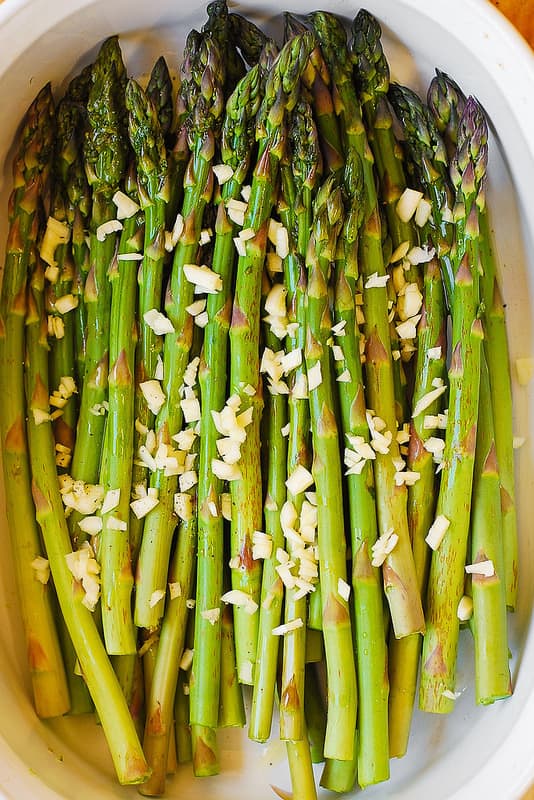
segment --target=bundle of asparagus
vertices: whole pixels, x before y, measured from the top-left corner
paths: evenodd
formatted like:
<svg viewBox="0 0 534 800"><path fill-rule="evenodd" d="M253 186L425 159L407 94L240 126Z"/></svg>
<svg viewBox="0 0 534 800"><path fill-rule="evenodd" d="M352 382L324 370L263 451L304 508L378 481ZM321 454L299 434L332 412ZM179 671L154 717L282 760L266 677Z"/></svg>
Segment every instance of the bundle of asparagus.
<svg viewBox="0 0 534 800"><path fill-rule="evenodd" d="M278 705L281 739L286 742L294 799L317 797L313 762L324 763L320 784L340 793L389 779L389 757L405 755L419 670L421 709L449 713L456 699L455 668L460 626L469 620L475 641L476 702L490 703L511 693L505 611L516 603L517 567L510 376L503 306L486 204L487 126L481 105L438 71L425 104L411 89L390 83L378 21L362 10L353 22L351 42L339 18L317 11L303 23L288 14L282 49L251 22L214 0L205 26L188 35L175 103L169 69L160 58L145 89L126 73L117 36L104 42L95 61L72 81L56 110L49 85L31 105L19 134L0 309L1 430L8 512L37 714L47 717L96 709L121 783L137 783L144 795L164 794L167 774L191 759L195 776L218 773L217 728L246 725L242 687L251 687L250 739L265 742L273 735L273 711ZM54 620L55 594L62 618Z"/></svg>

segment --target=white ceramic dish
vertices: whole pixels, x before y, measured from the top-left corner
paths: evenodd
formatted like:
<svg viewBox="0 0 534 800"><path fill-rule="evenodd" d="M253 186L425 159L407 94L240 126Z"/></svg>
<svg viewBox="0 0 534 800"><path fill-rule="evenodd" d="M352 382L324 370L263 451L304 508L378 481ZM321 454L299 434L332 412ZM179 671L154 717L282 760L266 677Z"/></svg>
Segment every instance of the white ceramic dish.
<svg viewBox="0 0 534 800"><path fill-rule="evenodd" d="M530 194L534 181L534 110L532 103L534 56L516 33L485 0L368 0L365 6L379 17L389 34L387 41L394 77L415 87L426 86L435 65L452 74L467 92L476 93L488 111L496 137L492 141L490 190L509 321L512 358L533 354L534 210ZM534 473L532 435L518 455L519 524L521 533L521 591L518 609L512 620L514 697L487 709L474 707L468 636L464 636L457 688L465 689L452 716L443 719L416 714L408 757L393 764L390 783L366 790L366 796L407 800L483 797L487 800L517 800L534 776L534 630L530 620L534 593L533 538L529 526ZM20 117L42 84L49 80L60 89L68 75L92 56L98 43L110 33L119 32L130 73L144 74L162 52L173 66L179 64L185 33L205 20L204 2L167 0L112 0L7 0L0 8L0 95L1 99L0 160L5 161ZM103 739L91 720L59 720L45 725L37 720L30 705L4 512L0 508L0 534L4 552L0 564L0 698L0 796L12 800L86 800L136 797L136 789L117 786ZM283 747L254 745L235 732L221 740L222 775L215 779L192 780L187 766L170 781L167 796L184 800L244 798L263 800L273 797L270 783L289 788ZM532 434L533 398L528 388L515 386L516 434ZM239 9L275 28L280 22L279 4L271 0L260 2L239 2ZM8 161L0 175L0 242L5 239L5 211L10 182L10 165ZM360 7L355 0L328 0L317 4L351 19ZM310 10L308 0L288 0L288 7L299 14Z"/></svg>

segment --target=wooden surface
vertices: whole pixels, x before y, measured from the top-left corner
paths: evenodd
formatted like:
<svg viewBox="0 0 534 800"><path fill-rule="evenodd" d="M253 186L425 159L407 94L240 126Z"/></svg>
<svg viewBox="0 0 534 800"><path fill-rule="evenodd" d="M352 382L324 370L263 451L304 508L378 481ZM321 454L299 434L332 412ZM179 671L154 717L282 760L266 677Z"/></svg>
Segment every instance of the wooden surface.
<svg viewBox="0 0 534 800"><path fill-rule="evenodd" d="M514 24L534 49L534 0L491 0L492 3Z"/></svg>

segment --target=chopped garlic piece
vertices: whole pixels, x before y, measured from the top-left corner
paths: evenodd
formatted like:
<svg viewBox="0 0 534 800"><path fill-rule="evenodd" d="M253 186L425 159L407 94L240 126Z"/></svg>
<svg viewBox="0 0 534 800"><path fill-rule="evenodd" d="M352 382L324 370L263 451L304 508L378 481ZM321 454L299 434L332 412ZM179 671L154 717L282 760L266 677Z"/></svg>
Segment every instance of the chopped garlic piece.
<svg viewBox="0 0 534 800"><path fill-rule="evenodd" d="M244 240L243 240L239 236L232 238L236 249L239 256L244 257L246 256L246 244Z"/></svg>
<svg viewBox="0 0 534 800"><path fill-rule="evenodd" d="M333 344L331 348L333 357L335 361L339 362L344 360L344 355L342 347L339 345Z"/></svg>
<svg viewBox="0 0 534 800"><path fill-rule="evenodd" d="M274 283L268 293L264 303L265 310L268 314L280 317L284 317L286 314L286 303L287 289L283 283Z"/></svg>
<svg viewBox="0 0 534 800"><path fill-rule="evenodd" d="M165 402L165 397L159 381L153 380L154 379L139 383L139 386L150 410L156 416Z"/></svg>
<svg viewBox="0 0 534 800"><path fill-rule="evenodd" d="M200 290L209 294L215 294L222 290L222 280L220 275L204 265L199 266L195 264L186 264L182 267L187 280Z"/></svg>
<svg viewBox="0 0 534 800"><path fill-rule="evenodd" d="M426 198L422 197L419 201L416 209L415 216L415 222L418 227L423 227L427 223L430 218L432 207L430 202Z"/></svg>
<svg viewBox="0 0 534 800"><path fill-rule="evenodd" d="M394 327L400 340L411 339L415 339L417 335L417 325L421 318L420 313L409 319L407 319Z"/></svg>
<svg viewBox="0 0 534 800"><path fill-rule="evenodd" d="M102 518L99 516L92 515L83 517L78 521L78 525L82 531L92 536L98 534L102 530L103 524Z"/></svg>
<svg viewBox="0 0 534 800"><path fill-rule="evenodd" d="M247 184L242 187L241 192L241 196L245 202L246 204L247 202L247 205L251 195L251 188L252 188L250 184Z"/></svg>
<svg viewBox="0 0 534 800"><path fill-rule="evenodd" d="M243 477L241 471L237 464L230 464L218 459L212 459L212 470L215 475L222 480L230 481L239 480Z"/></svg>
<svg viewBox="0 0 534 800"><path fill-rule="evenodd" d="M246 202L241 201L231 198L227 204L227 213L232 222L241 227L243 226L246 211L248 206Z"/></svg>
<svg viewBox="0 0 534 800"><path fill-rule="evenodd" d="M332 333L336 336L344 336L345 334L346 320L341 320L341 321L335 324L331 329Z"/></svg>
<svg viewBox="0 0 534 800"><path fill-rule="evenodd" d="M457 612L457 616L460 621L468 621L472 617L473 611L473 601L471 597L464 595L461 599L458 605Z"/></svg>
<svg viewBox="0 0 534 800"><path fill-rule="evenodd" d="M399 319L404 320L415 317L420 312L422 305L423 297L416 282L404 284L402 292L398 297L397 306L397 312Z"/></svg>
<svg viewBox="0 0 534 800"><path fill-rule="evenodd" d="M45 558L41 556L38 556L31 561L31 566L35 573L35 577L41 584L46 585L47 584L50 576L50 570L49 561Z"/></svg>
<svg viewBox="0 0 534 800"><path fill-rule="evenodd" d="M171 582L168 584L169 588L169 595L171 600L175 599L182 596L182 588L180 582Z"/></svg>
<svg viewBox="0 0 534 800"><path fill-rule="evenodd" d="M147 494L147 496L136 499L130 503L130 507L138 520L144 517L158 505L159 501L158 497L152 497Z"/></svg>
<svg viewBox="0 0 534 800"><path fill-rule="evenodd" d="M284 272L283 271L283 262L281 257L275 252L270 252L266 254L266 265L268 272L272 275Z"/></svg>
<svg viewBox="0 0 534 800"><path fill-rule="evenodd" d="M122 223L118 220L110 220L103 223L97 228L96 232L97 240L103 243L108 235L117 232L121 231L123 227Z"/></svg>
<svg viewBox="0 0 534 800"><path fill-rule="evenodd" d="M407 486L413 486L417 481L420 477L420 473L416 471L410 471L407 470L403 471L397 471L394 476L396 486L406 485Z"/></svg>
<svg viewBox="0 0 534 800"><path fill-rule="evenodd" d="M112 200L117 208L117 219L121 220L129 218L135 215L140 210L140 206L126 194L118 189L113 196Z"/></svg>
<svg viewBox="0 0 534 800"><path fill-rule="evenodd" d="M405 258L410 248L410 242L407 240L397 246L397 247L393 252L390 258L390 265Z"/></svg>
<svg viewBox="0 0 534 800"><path fill-rule="evenodd" d="M442 348L441 346L437 346L433 348L429 348L427 351L427 358L430 360L438 360L441 358L442 354Z"/></svg>
<svg viewBox="0 0 534 800"><path fill-rule="evenodd" d="M418 416L446 391L447 387L444 385L436 388L423 395L417 402L412 413L412 418L416 418Z"/></svg>
<svg viewBox="0 0 534 800"><path fill-rule="evenodd" d="M434 248L430 248L430 249L426 246L422 247L418 246L413 246L407 255L407 259L412 265L416 265L429 262L433 258L435 254Z"/></svg>
<svg viewBox="0 0 534 800"><path fill-rule="evenodd" d="M190 494L183 492L176 492L174 495L174 512L178 517L184 521L188 521L192 519L193 515L193 499Z"/></svg>
<svg viewBox="0 0 534 800"><path fill-rule="evenodd" d="M276 241L275 246L277 255L283 259L287 257L289 253L289 245L288 230L283 226L281 226L276 229Z"/></svg>
<svg viewBox="0 0 534 800"><path fill-rule="evenodd" d="M492 560L484 560L470 565L466 565L465 570L466 574L479 575L486 577L492 577L495 573L494 565Z"/></svg>
<svg viewBox="0 0 534 800"><path fill-rule="evenodd" d="M278 626L272 629L272 634L278 636L286 635L291 632L303 627L304 624L302 618L296 618L284 624Z"/></svg>
<svg viewBox="0 0 534 800"><path fill-rule="evenodd" d="M108 530L112 530L124 532L127 531L127 527L128 527L126 522L118 518L113 516L109 516L106 521L106 525Z"/></svg>
<svg viewBox="0 0 534 800"><path fill-rule="evenodd" d="M106 492L101 508L101 514L105 514L115 509L119 504L120 500L121 490L119 489L111 489Z"/></svg>
<svg viewBox="0 0 534 800"><path fill-rule="evenodd" d="M394 549L398 541L398 535L395 533L393 527L381 535L372 546L372 566L378 567L381 566L387 557Z"/></svg>
<svg viewBox="0 0 534 800"><path fill-rule="evenodd" d="M189 470L182 473L179 477L179 486L181 492L186 492L193 488L198 482L198 477L196 471L192 470Z"/></svg>
<svg viewBox="0 0 534 800"><path fill-rule="evenodd" d="M322 383L322 375L321 364L318 360L315 365L309 369L307 373L308 379L308 390L311 392L318 388Z"/></svg>
<svg viewBox="0 0 534 800"><path fill-rule="evenodd" d="M377 271L368 277L364 285L364 289L379 288L383 288L385 287L390 276L387 274L379 276Z"/></svg>
<svg viewBox="0 0 534 800"><path fill-rule="evenodd" d="M74 309L78 307L78 298L71 293L70 293L58 298L55 303L55 309L57 313L63 315Z"/></svg>
<svg viewBox="0 0 534 800"><path fill-rule="evenodd" d="M201 618L206 620L213 626L219 621L220 617L220 608L217 607L215 608L203 610L200 614Z"/></svg>
<svg viewBox="0 0 534 800"><path fill-rule="evenodd" d="M206 298L200 298L188 306L187 305L186 310L191 316L196 317L206 309L207 302Z"/></svg>
<svg viewBox="0 0 534 800"><path fill-rule="evenodd" d="M144 321L153 332L157 335L164 335L168 333L173 333L175 329L170 320L166 315L154 308L152 308L143 315Z"/></svg>
<svg viewBox="0 0 534 800"><path fill-rule="evenodd" d="M298 464L286 481L286 486L291 495L295 496L303 492L311 486L313 485L314 481L313 476L310 471L303 467L305 466Z"/></svg>
<svg viewBox="0 0 534 800"><path fill-rule="evenodd" d="M57 283L59 277L60 271L58 265L49 265L45 271L45 278L52 284Z"/></svg>
<svg viewBox="0 0 534 800"><path fill-rule="evenodd" d="M337 376L336 381L344 383L344 382L348 383L352 380L350 372L348 368L347 368Z"/></svg>
<svg viewBox="0 0 534 800"><path fill-rule="evenodd" d="M208 315L207 311L203 311L195 316L194 319L195 324L200 328L205 328L209 321Z"/></svg>
<svg viewBox="0 0 534 800"><path fill-rule="evenodd" d="M339 595L343 600L348 601L350 594L351 588L349 584L343 579L339 577L338 582L337 591Z"/></svg>
<svg viewBox="0 0 534 800"><path fill-rule="evenodd" d="M46 230L42 240L39 252L41 257L44 262L53 267L57 266L55 255L56 247L69 241L70 235L70 228L64 223L51 216L47 220Z"/></svg>
<svg viewBox="0 0 534 800"><path fill-rule="evenodd" d="M41 409L37 408L31 408L35 426L51 421L51 415L47 412Z"/></svg>
<svg viewBox="0 0 534 800"><path fill-rule="evenodd" d="M185 648L183 651L179 666L183 671L187 671L191 668L193 661L193 657L194 653L193 649Z"/></svg>
<svg viewBox="0 0 534 800"><path fill-rule="evenodd" d="M257 611L258 605L250 595L240 590L231 590L222 595L221 601L228 604L235 605L244 609L245 613L252 615Z"/></svg>
<svg viewBox="0 0 534 800"><path fill-rule="evenodd" d="M179 402L184 416L184 421L188 424L200 420L201 414L200 402L195 396L190 398L185 398Z"/></svg>
<svg viewBox="0 0 534 800"><path fill-rule="evenodd" d="M513 439L513 449L518 449L522 447L525 443L526 441L526 437L514 436Z"/></svg>
<svg viewBox="0 0 534 800"><path fill-rule="evenodd" d="M160 589L154 591L151 596L149 602L149 608L153 608L159 604L161 600L165 598L165 591Z"/></svg>
<svg viewBox="0 0 534 800"><path fill-rule="evenodd" d="M184 228L184 220L182 214L178 212L171 234L171 243L173 247L177 244L183 232Z"/></svg>
<svg viewBox="0 0 534 800"><path fill-rule="evenodd" d="M414 189L406 188L399 199L396 206L396 212L401 221L407 223L415 213L419 203L423 197L423 193Z"/></svg>
<svg viewBox="0 0 534 800"><path fill-rule="evenodd" d="M444 515L441 514L436 517L429 530L425 540L432 550L437 550L441 543L450 525L450 520Z"/></svg>
<svg viewBox="0 0 534 800"><path fill-rule="evenodd" d="M219 184L222 185L227 182L233 177L234 171L230 165L226 164L217 164L212 166L213 172Z"/></svg>
<svg viewBox="0 0 534 800"><path fill-rule="evenodd" d="M117 253L117 260L126 262L131 261L142 261L144 257L142 253L136 252L130 252L126 253Z"/></svg>

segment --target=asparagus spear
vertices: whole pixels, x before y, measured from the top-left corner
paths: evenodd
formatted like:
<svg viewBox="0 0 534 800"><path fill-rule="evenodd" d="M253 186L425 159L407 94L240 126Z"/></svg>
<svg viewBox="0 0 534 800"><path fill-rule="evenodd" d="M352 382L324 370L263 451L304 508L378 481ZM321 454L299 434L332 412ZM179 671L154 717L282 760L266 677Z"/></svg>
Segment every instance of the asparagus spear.
<svg viewBox="0 0 534 800"><path fill-rule="evenodd" d="M51 384L54 389L59 389L63 376L75 376L74 306L79 301L72 296L74 265L70 255L70 243L64 242L56 248L51 269L54 279L50 283L47 293L47 311L61 320L63 335L52 339L50 356ZM68 178L69 163L73 157L70 152L73 148L76 153L76 145L73 141L77 115L72 113L72 104L65 98L59 105L57 112L56 158L55 157L51 212L52 217L67 228L69 237L66 186ZM74 444L77 415L77 398L74 392L61 405L63 413L53 424L56 441L65 451L64 467L67 467ZM70 309L64 311L61 303L72 298ZM59 299L61 305L55 306Z"/></svg>
<svg viewBox="0 0 534 800"><path fill-rule="evenodd" d="M139 783L147 777L147 766L127 704L101 640L94 618L86 604L89 599L80 580L74 577L71 546L56 472L55 449L51 425L47 418L49 406L47 326L43 300L44 277L41 262L37 260L31 280L27 317L26 384L28 415L28 436L32 478L32 494L61 610L77 654L80 667L92 697L106 737L119 781L124 784Z"/></svg>
<svg viewBox="0 0 534 800"><path fill-rule="evenodd" d="M139 327L139 342L136 354L135 408L136 432L134 439L134 452L137 453L142 442L142 431L153 427L154 416L146 404L141 387L145 381L155 379L162 348L162 342L145 315L160 309L163 287L165 247L165 218L169 189L164 141L164 119L162 128L159 110L136 82L129 81L126 98L129 114L129 135L136 159L139 200L145 216L144 254L139 275L139 296L138 305ZM143 528L143 518L139 519L131 512L130 519L130 545L134 559L138 551ZM146 481L146 470L138 463L133 465L132 482L134 486Z"/></svg>
<svg viewBox="0 0 534 800"><path fill-rule="evenodd" d="M239 48L247 64L251 67L259 63L266 46L270 49L276 47L274 41L267 36L264 32L249 19L237 13L229 13L228 20L229 35L233 45Z"/></svg>
<svg viewBox="0 0 534 800"><path fill-rule="evenodd" d="M66 131L65 144L58 156L60 170L65 189L66 212L68 222L71 228L71 255L74 267L74 273L72 279L72 291L78 302L73 314L74 336L74 345L76 364L75 376L79 396L82 388L86 342L86 310L83 296L85 281L89 267L89 250L85 235L91 203L90 189L85 172L83 158L83 139L86 121L85 110L91 85L92 65L88 65L69 84L62 103L69 108L66 117L68 126Z"/></svg>
<svg viewBox="0 0 534 800"><path fill-rule="evenodd" d="M311 93L311 100L313 107L321 144L321 149L326 172L330 171L339 175L343 169L344 157L339 126L334 109L333 93L329 71L318 42L316 42L302 76L303 83ZM285 13L285 32L286 38L303 33L306 29L304 25L291 14Z"/></svg>
<svg viewBox="0 0 534 800"><path fill-rule="evenodd" d="M305 382L305 365L303 355L306 342L306 285L305 262L313 219L313 201L322 166L317 131L309 104L301 99L293 111L289 132L292 151L290 170L294 185L294 199L290 194L286 201L291 209L295 220L291 224L291 214L282 211L282 219L294 232L294 251L289 254L285 266L289 323L296 324L296 333L287 333L288 351L299 351L303 362L292 371L287 381L290 389L287 474L291 475L298 467L311 468L310 413L308 401L301 389ZM293 741L305 739L304 696L305 684L306 626L284 637L284 644L281 682L280 727L282 738ZM308 594L304 593L298 585L286 588L284 613L286 623L297 618L306 619ZM288 539L289 556L295 563L295 568L300 574L305 563L306 551L301 543ZM305 497L287 489L287 500L299 516L299 531ZM313 592L317 593L317 581ZM289 178L284 181L287 187Z"/></svg>
<svg viewBox="0 0 534 800"><path fill-rule="evenodd" d="M328 343L331 333L331 320L327 290L329 264L334 258L337 234L341 223L342 203L340 190L330 177L319 191L315 206L314 227L307 256L308 278L307 336L305 354L309 385L309 397L313 450L312 472L317 492L319 567L323 608L323 631L328 681L327 723L324 750L325 758L351 761L353 757L356 722L357 687L350 617L348 603L339 587L346 582L346 542L344 534L343 502L341 492L341 468L339 452L339 435L334 411L333 380ZM318 375L317 379L312 381L310 375Z"/></svg>
<svg viewBox="0 0 534 800"><path fill-rule="evenodd" d="M366 348L365 352L368 402L378 418L385 423L383 434L392 441L377 453L374 469L379 532L385 539L393 533L398 537L395 547L385 558L382 569L385 590L390 610L395 636L399 638L424 629L424 619L410 544L406 510L406 485L396 485L395 474L399 452L396 436L396 411L388 315L387 278L382 256L380 218L377 203L372 154L369 147L354 86L344 30L336 18L324 12L315 12L311 18L338 93L337 109L345 144L354 147L361 160L364 178L364 216L360 246L360 263L364 284L364 301Z"/></svg>
<svg viewBox="0 0 534 800"><path fill-rule="evenodd" d="M496 452L494 429L495 416L491 401L489 370L483 357L481 364L479 417L474 472L472 521L471 526L471 560L473 564L490 561L493 566L493 575L472 574L473 630L475 649L475 675L476 703L488 704L510 695L512 691L509 666L509 656L507 632L506 593L502 534L501 501L499 482L500 478Z"/></svg>
<svg viewBox="0 0 534 800"><path fill-rule="evenodd" d="M78 424L78 433L70 471L74 479L95 485L98 481L105 422L105 403L107 399L109 360L109 324L111 295L108 274L115 250L115 234L102 235L100 225L115 219L116 209L112 199L123 177L127 150L124 126L124 101L123 90L124 68L117 39L113 36L102 45L92 71L92 82L87 109L88 123L84 147L85 168L92 191L91 241L90 245L92 262L85 286L85 301L87 309L87 335L84 382ZM73 537L77 532L78 512L73 512L69 518L69 528Z"/></svg>
<svg viewBox="0 0 534 800"><path fill-rule="evenodd" d="M194 654L191 681L191 723L209 728L217 728L220 694L221 640L221 617L214 618L210 611L221 608L221 597L223 593L224 529L220 498L224 483L213 471L212 462L219 457L216 443L218 436L212 412L220 412L225 403L227 382L227 359L233 275L237 255L233 239L236 226L228 216L226 206L229 200L238 199L254 154L255 117L260 103L259 67L253 67L239 83L227 102L222 129L221 150L222 160L233 172L231 178L223 184L215 228L216 236L211 268L221 277L222 291L209 296L207 304L208 322L204 330L204 341L199 372L201 404L198 504L198 551Z"/></svg>
<svg viewBox="0 0 534 800"><path fill-rule="evenodd" d="M161 132L166 141L172 128L173 116L173 110L172 81L167 63L164 57L160 56L154 65L146 89L146 95L151 101L157 115Z"/></svg>
<svg viewBox="0 0 534 800"><path fill-rule="evenodd" d="M259 152L252 183L251 194L244 220L244 229L251 229L255 235L245 243L245 256L239 256L230 333L231 370L230 383L231 392L241 396L246 385L255 388L254 396L243 395L243 413L252 408L252 419L242 446L238 470L241 476L231 482L232 498L232 557L239 557L241 568L232 570L232 588L245 592L257 603L260 592L260 566L252 557L252 538L254 530L261 530L261 478L259 458L259 435L262 400L259 379L259 311L262 274L269 218L274 202L279 163L284 147L286 112L294 107L298 96L300 75L309 55L311 44L309 36L305 35L294 39L284 47L267 77L264 98L258 114L257 133ZM246 613L243 608L236 607L234 614L236 634L236 653L239 679L244 683L252 683L257 641L258 615Z"/></svg>
<svg viewBox="0 0 534 800"><path fill-rule="evenodd" d="M146 796L160 796L165 790L169 746L180 665L183 653L187 627L188 605L193 591L194 569L196 550L197 526L196 486L187 492L189 499L189 511L179 525L176 547L172 556L169 571L169 597L161 629L150 689L146 701L146 719L143 746L152 773L140 790Z"/></svg>
<svg viewBox="0 0 534 800"><path fill-rule="evenodd" d="M54 105L50 87L48 83L39 93L27 111L19 137L13 168L14 187L9 202L9 230L0 301L0 381L2 396L0 420L7 517L10 530L15 571L19 592L21 616L25 634L32 693L37 714L41 717L52 717L68 712L69 697L64 668L53 614L50 587L37 579L32 562L43 554L31 496L31 481L24 416L24 385L23 376L27 275L31 254L35 247L38 233L40 198L49 175L54 134Z"/></svg>
<svg viewBox="0 0 534 800"><path fill-rule="evenodd" d="M226 99L230 96L246 72L246 67L242 58L237 49L238 44L232 36L232 26L226 0L214 0L207 5L208 20L203 29L203 33L211 33L225 59L225 72L224 95Z"/></svg>
<svg viewBox="0 0 534 800"><path fill-rule="evenodd" d="M484 351L489 370L491 398L494 411L495 442L501 490L502 517L507 605L511 608L515 607L517 592L517 525L515 503L515 492L510 364L504 308L498 281L498 269L492 239L492 227L488 208L485 204L479 215L480 237L480 252L482 267L480 287L483 305L484 339ZM428 92L428 102L437 126L444 138L446 146L450 149L456 145L458 121L465 104L465 97L456 83L445 73L438 71L431 83Z"/></svg>
<svg viewBox="0 0 534 800"><path fill-rule="evenodd" d="M143 239L143 216L140 212L125 221L118 253L109 271L112 294L110 320L110 358L108 419L104 444L103 466L100 481L106 492L119 492L116 501L109 511L102 514L102 530L100 536L100 552L102 596L101 606L104 635L108 652L117 655L135 654L137 645L131 610L131 597L133 581L129 528L133 454L134 408L134 365L137 334L135 315L137 296L137 279L138 261ZM131 195L137 196L135 174L128 177L127 188ZM132 91L129 87L127 94L128 99Z"/></svg>
<svg viewBox="0 0 534 800"><path fill-rule="evenodd" d="M354 470L349 469L351 462L346 458L348 469L347 481L352 557L352 578L358 683L358 781L361 787L384 780L389 776L388 727L388 690L386 633L384 624L383 599L379 570L371 564L372 550L377 538L376 506L374 496L372 460L363 459ZM337 339L334 361L337 377L344 446L354 454L363 445L370 452L362 365L360 355L360 336L356 316L356 291L358 275L358 236L363 216L363 177L359 155L349 148L344 179L346 202L345 218L337 254L334 317L336 325L341 325L343 336Z"/></svg>
<svg viewBox="0 0 534 800"><path fill-rule="evenodd" d="M184 62L184 92L189 110L188 125L189 142L192 153L186 176L183 209L184 228L176 247L165 309L174 331L165 335L162 388L166 399L157 416L156 431L159 446L171 446L172 438L181 430L183 414L180 403L176 402L189 358L193 329L193 318L187 310L194 298L194 284L187 279L184 265L195 264L204 210L211 196L213 179L211 169L215 143L215 130L222 112L222 68L217 48L209 36L204 36L195 58ZM151 486L158 489L159 503L146 517L137 566L135 612L135 620L138 627L156 628L163 613L163 603L150 603L154 593L162 590L166 582L172 537L176 521L174 510L174 497L178 483L176 475L165 474L166 469L158 469L151 475ZM197 38L190 35L186 48L186 54Z"/></svg>
<svg viewBox="0 0 534 800"><path fill-rule="evenodd" d="M455 674L455 667L459 628L457 610L463 591L465 557L466 553L478 414L482 328L479 316L479 236L477 203L483 203L483 182L487 159L487 127L483 112L472 97L466 104L458 134L458 146L450 168L451 178L456 194L454 212L456 237L453 253L455 277L452 311L453 325L451 346L452 354L449 370L450 397L443 468L436 515L446 526L445 537L433 554L429 579L427 615L427 629L423 645L421 682L419 702L422 709L443 713L452 711Z"/></svg>

